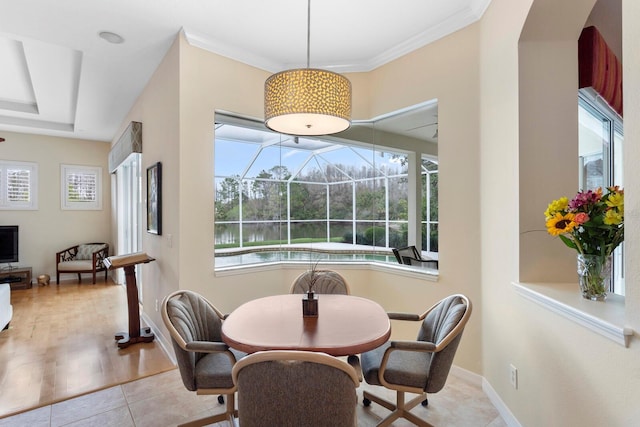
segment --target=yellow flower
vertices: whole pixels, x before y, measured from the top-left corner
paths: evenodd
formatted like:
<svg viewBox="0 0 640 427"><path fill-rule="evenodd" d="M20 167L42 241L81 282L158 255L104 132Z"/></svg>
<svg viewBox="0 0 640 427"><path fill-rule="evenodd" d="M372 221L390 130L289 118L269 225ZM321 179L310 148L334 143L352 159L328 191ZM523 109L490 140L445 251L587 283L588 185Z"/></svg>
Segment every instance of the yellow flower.
<svg viewBox="0 0 640 427"><path fill-rule="evenodd" d="M553 201L549 204L545 212L545 216L547 220L551 219L553 217L558 213L563 212L567 209L569 201L567 197L561 197L561 198Z"/></svg>
<svg viewBox="0 0 640 427"><path fill-rule="evenodd" d="M624 213L624 197L623 193L611 193L608 198L606 202L606 205L611 208L616 208L617 212L619 212L622 216Z"/></svg>
<svg viewBox="0 0 640 427"><path fill-rule="evenodd" d="M623 222L623 218L621 214L621 213L613 209L610 209L605 212L603 223L607 225L617 225Z"/></svg>
<svg viewBox="0 0 640 427"><path fill-rule="evenodd" d="M574 220L575 216L573 213L569 213L563 214L558 212L546 221L546 225L548 233L554 236L558 236L562 234L567 233L573 230L578 224Z"/></svg>

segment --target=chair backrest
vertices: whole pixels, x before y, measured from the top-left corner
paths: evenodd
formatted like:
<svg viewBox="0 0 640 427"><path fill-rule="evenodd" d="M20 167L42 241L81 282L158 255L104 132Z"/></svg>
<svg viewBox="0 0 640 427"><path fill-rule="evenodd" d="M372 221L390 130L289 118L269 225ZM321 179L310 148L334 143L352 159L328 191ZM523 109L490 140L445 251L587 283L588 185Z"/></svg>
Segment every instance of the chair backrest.
<svg viewBox="0 0 640 427"><path fill-rule="evenodd" d="M356 408L357 400L356 389L360 384L355 370L345 362L327 354L302 351L266 351L254 353L238 361L234 366L232 373L234 381L238 389L238 408L239 422L242 427L283 426L327 427L356 425Z"/></svg>
<svg viewBox="0 0 640 427"><path fill-rule="evenodd" d="M197 361L206 354L186 350L186 343L193 341L210 341L221 342L221 328L223 316L210 302L200 295L194 292L186 290L181 290L172 293L163 299L162 308L162 318L170 334L183 383L187 389L193 391L197 390L195 369Z"/></svg>
<svg viewBox="0 0 640 427"><path fill-rule="evenodd" d="M430 342L436 344L436 352L432 353L430 362L428 380L424 390L428 393L434 393L440 391L445 385L462 333L471 313L471 303L465 295L456 294L448 297L435 304L428 312L423 321L418 336L417 340Z"/></svg>
<svg viewBox="0 0 640 427"><path fill-rule="evenodd" d="M314 287L314 292L320 294L338 294L349 295L350 291L349 287L345 279L338 272L327 270L316 270L313 274L317 275ZM291 286L290 293L297 294L306 293L308 289L311 278L311 271L305 271L296 278Z"/></svg>
<svg viewBox="0 0 640 427"><path fill-rule="evenodd" d="M405 262L404 257L415 258L413 259L421 260L422 258L419 252L414 245L400 248L391 248L399 264L410 264L410 262Z"/></svg>

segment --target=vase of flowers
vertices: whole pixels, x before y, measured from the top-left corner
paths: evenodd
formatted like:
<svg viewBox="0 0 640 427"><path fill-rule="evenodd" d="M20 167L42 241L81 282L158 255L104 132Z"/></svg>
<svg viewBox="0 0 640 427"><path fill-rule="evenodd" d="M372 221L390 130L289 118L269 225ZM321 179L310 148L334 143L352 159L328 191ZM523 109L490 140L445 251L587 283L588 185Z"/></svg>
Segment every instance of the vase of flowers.
<svg viewBox="0 0 640 427"><path fill-rule="evenodd" d="M548 233L561 239L565 245L578 251L578 261L577 268L581 291L584 298L591 300L604 300L610 285L611 271L611 256L613 252L624 240L624 191L617 186L608 187L605 194L601 188L594 190L581 191L570 201L565 197L552 201L545 212L546 226Z"/></svg>

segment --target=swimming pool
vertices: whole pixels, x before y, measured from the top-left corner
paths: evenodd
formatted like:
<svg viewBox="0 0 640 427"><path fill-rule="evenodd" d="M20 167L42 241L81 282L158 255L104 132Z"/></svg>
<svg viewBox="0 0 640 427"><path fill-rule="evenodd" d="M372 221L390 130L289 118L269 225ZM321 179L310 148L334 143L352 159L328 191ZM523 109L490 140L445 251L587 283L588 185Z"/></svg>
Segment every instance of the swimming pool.
<svg viewBox="0 0 640 427"><path fill-rule="evenodd" d="M342 252L338 253L318 252L311 252L303 250L276 250L272 251L260 251L244 253L228 254L216 254L215 259L215 268L219 268L262 263L269 262L280 262L295 261L316 262L335 261L346 262L371 261L396 264L397 260L393 254L385 255L384 254L359 252L355 253Z"/></svg>

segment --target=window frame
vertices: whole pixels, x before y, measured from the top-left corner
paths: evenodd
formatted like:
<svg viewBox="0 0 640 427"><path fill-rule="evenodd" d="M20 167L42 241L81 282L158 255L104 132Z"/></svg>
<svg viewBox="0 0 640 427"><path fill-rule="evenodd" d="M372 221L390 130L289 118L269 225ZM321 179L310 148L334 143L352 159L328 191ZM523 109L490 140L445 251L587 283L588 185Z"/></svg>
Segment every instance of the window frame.
<svg viewBox="0 0 640 427"><path fill-rule="evenodd" d="M96 166L73 165L65 164L61 164L60 174L61 192L61 210L102 210L102 167ZM95 176L95 200L91 201L75 201L69 198L68 176L75 173L90 175Z"/></svg>
<svg viewBox="0 0 640 427"><path fill-rule="evenodd" d="M603 188L615 185L624 186L624 182L616 182L616 179L621 179L623 165L618 161L622 159L623 153L618 151L615 141L617 135L621 137L622 143L624 145L624 125L623 118L616 113L592 88L581 88L578 93L578 109L582 108L588 114L606 124L606 133L602 147ZM613 252L612 280L610 292L624 296L625 292L624 243ZM579 191L586 190L583 186L586 182L584 167L585 158L579 155L578 159L579 165Z"/></svg>
<svg viewBox="0 0 640 427"><path fill-rule="evenodd" d="M33 162L29 162L5 160L0 160L0 210L38 210L38 164ZM29 171L29 181L28 185L29 195L27 202L9 200L8 173L9 169L17 169Z"/></svg>

